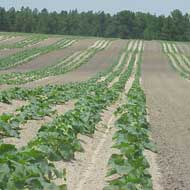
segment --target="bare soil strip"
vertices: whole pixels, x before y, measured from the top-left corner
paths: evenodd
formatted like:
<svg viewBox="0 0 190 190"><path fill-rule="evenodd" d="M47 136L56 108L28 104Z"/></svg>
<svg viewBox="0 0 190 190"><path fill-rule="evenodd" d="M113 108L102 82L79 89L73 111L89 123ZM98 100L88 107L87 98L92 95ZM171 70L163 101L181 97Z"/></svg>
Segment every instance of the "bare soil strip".
<svg viewBox="0 0 190 190"><path fill-rule="evenodd" d="M12 49L6 49L0 50L0 58L6 57L16 53L20 51L22 51L26 49L24 48L16 48Z"/></svg>
<svg viewBox="0 0 190 190"><path fill-rule="evenodd" d="M59 60L71 55L75 52L79 50L83 50L85 49L92 44L93 44L94 40L95 39L89 39L91 40L85 39L84 40L80 40L77 42L66 48L52 52L39 56L36 58L24 64L16 66L15 68L12 68L8 70L2 71L0 73L20 72L22 73L30 71L35 70L52 65L56 63Z"/></svg>
<svg viewBox="0 0 190 190"><path fill-rule="evenodd" d="M175 56L183 69L188 72L190 72L190 67L187 66L184 61L181 55L176 54Z"/></svg>
<svg viewBox="0 0 190 190"><path fill-rule="evenodd" d="M9 38L10 39L0 41L0 45L7 44L5 45L9 45L23 40L27 38L27 36L15 36L17 37Z"/></svg>
<svg viewBox="0 0 190 190"><path fill-rule="evenodd" d="M176 45L177 44L172 43L172 45L171 45L173 48L175 53L179 53L179 51Z"/></svg>
<svg viewBox="0 0 190 190"><path fill-rule="evenodd" d="M29 49L30 48L37 48L47 46L55 43L64 38L62 37L52 37L48 38L39 42L36 44L29 46L31 47L25 47Z"/></svg>
<svg viewBox="0 0 190 190"><path fill-rule="evenodd" d="M45 117L41 120L31 120L27 121L27 123L21 126L20 134L20 138L14 138L12 137L3 139L3 142L6 143L15 145L18 148L20 148L27 145L27 143L31 141L36 135L41 126L46 123L51 122L56 115L51 116L53 117ZM54 108L54 110L56 110L58 115L63 114L68 111L74 108L74 101L70 101L62 105L56 105Z"/></svg>
<svg viewBox="0 0 190 190"><path fill-rule="evenodd" d="M67 174L67 180L68 190L102 190L106 185L106 174L108 170L107 165L109 159L113 153L116 153L116 151L110 147L113 145L112 137L116 131L114 124L117 118L114 113L119 106L122 102L122 94L118 101L109 107L102 114L102 121L97 125L97 129L93 137L89 137L81 135L78 137L81 139L84 150L84 152L75 154L75 160L71 162L66 162L60 161L55 163L57 168L62 169L66 168ZM132 76L126 84L125 89L125 93L127 93L131 87L134 79L135 71ZM55 182L60 185L61 181L59 180ZM134 70L137 68L134 66Z"/></svg>
<svg viewBox="0 0 190 190"><path fill-rule="evenodd" d="M184 55L182 55L183 58L186 63L186 64L190 69L190 59L186 58L188 57Z"/></svg>
<svg viewBox="0 0 190 190"><path fill-rule="evenodd" d="M116 40L112 42L112 43L109 47L104 50L99 52L94 56L92 57L88 63L82 65L78 68L70 72L63 74L65 75L54 76L48 77L46 78L22 85L23 87L32 88L39 86L43 86L49 84L61 84L71 82L78 82L87 80L94 76L99 72L101 72L110 67L116 60L118 56L120 51L125 47L126 43L126 41L122 40ZM77 51L77 49L74 50L73 53Z"/></svg>
<svg viewBox="0 0 190 190"><path fill-rule="evenodd" d="M173 54L168 54L169 58L171 62L171 63L176 70L181 73L183 73L183 70L181 66L179 66L179 65L172 55Z"/></svg>
<svg viewBox="0 0 190 190"><path fill-rule="evenodd" d="M162 181L162 175L160 169L158 165L157 158L158 160L158 155L155 153L151 151L147 150L145 150L144 153L145 156L148 161L148 162L150 165L149 171L152 177L153 189L154 190L164 190L161 181L162 183L161 179ZM149 112L147 108L147 120L150 124ZM150 131L149 135L149 139L152 141L153 141L152 137L152 133ZM141 86L142 84L142 79L141 81Z"/></svg>
<svg viewBox="0 0 190 190"><path fill-rule="evenodd" d="M162 175L163 175L161 183L163 186L164 190L190 190L190 164L189 160L190 156L190 126L189 128L190 120L190 88L189 83L172 70L168 62L168 58L162 53L159 42L146 42L145 51L143 58L142 74L143 84L146 94L148 107L150 115L150 122L152 129L152 137L155 142L158 149L157 162L161 170Z"/></svg>
<svg viewBox="0 0 190 190"><path fill-rule="evenodd" d="M119 67L122 63L125 57L125 53L123 53L120 59L118 64L113 68L113 72L115 72ZM98 82L102 82L106 80L111 74L112 73L109 73L105 76L101 77L98 81Z"/></svg>
<svg viewBox="0 0 190 190"><path fill-rule="evenodd" d="M37 48L50 45L53 44L62 39L63 38L58 38L53 37L43 40L36 44L22 48L18 48L10 49L0 50L0 58L6 57L22 51L33 48Z"/></svg>
<svg viewBox="0 0 190 190"><path fill-rule="evenodd" d="M102 116L103 121L97 126L97 130L93 136L93 137L84 136L80 135L79 138L82 142L83 147L86 152L79 153L79 152L75 154L75 160L71 162L64 162L60 161L55 163L57 168L62 169L66 168L67 174L67 180L68 190L90 190L88 189L95 190L101 190L105 185L105 178L107 170L107 163L112 153L111 147L112 143L112 138L115 131L113 124L115 120L113 113L117 106L111 106L108 110L103 113ZM62 181L56 181L58 184Z"/></svg>
<svg viewBox="0 0 190 190"><path fill-rule="evenodd" d="M120 75L116 77L115 78L113 81L111 81L108 87L109 88L111 88L115 83L119 81L119 76L120 78L121 74L123 74L126 70L127 69L132 57L132 54L128 54L127 62Z"/></svg>
<svg viewBox="0 0 190 190"><path fill-rule="evenodd" d="M190 55L190 44L179 42L177 42L177 46L178 46L181 52L188 56Z"/></svg>
<svg viewBox="0 0 190 190"><path fill-rule="evenodd" d="M0 101L0 115L4 113L11 113L15 112L16 109L26 104L28 102L24 101L18 100L14 100L10 103L12 104L8 104L2 103Z"/></svg>

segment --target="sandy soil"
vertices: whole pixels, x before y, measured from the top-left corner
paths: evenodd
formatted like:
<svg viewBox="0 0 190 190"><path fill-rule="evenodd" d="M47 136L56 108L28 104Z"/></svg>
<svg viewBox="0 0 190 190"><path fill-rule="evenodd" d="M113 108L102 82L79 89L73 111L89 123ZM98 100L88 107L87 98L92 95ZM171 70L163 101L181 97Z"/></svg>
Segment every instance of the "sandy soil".
<svg viewBox="0 0 190 190"><path fill-rule="evenodd" d="M190 164L189 160L190 156L190 105L190 85L186 80L179 76L168 63L168 59L161 51L161 47L159 42L146 42L145 51L143 58L142 74L143 84L147 98L147 102L150 115L150 121L152 129L152 137L155 142L158 149L157 161L162 173L162 184L165 190L190 190Z"/></svg>
<svg viewBox="0 0 190 190"><path fill-rule="evenodd" d="M88 63L81 66L73 71L67 73L63 75L49 77L42 79L23 85L23 87L33 87L45 85L50 84L61 84L71 82L84 81L89 79L94 76L99 72L103 71L112 65L116 60L122 48L126 45L126 41L122 40L118 40L113 42L112 43L109 47L104 50L99 52L93 57L92 57Z"/></svg>
<svg viewBox="0 0 190 190"><path fill-rule="evenodd" d="M18 86L26 88L34 88L39 86L43 86L49 84L61 84L71 82L84 81L89 79L94 76L99 72L103 71L109 67L116 61L118 56L121 49L125 47L126 43L126 41L122 40L118 40L113 42L112 43L107 49L97 53L94 57L92 57L88 63L81 66L73 71L63 74L65 75L55 76L49 77L42 79L29 83L21 85L16 85ZM64 50L68 52L68 54L70 50L73 53L79 50L84 49L93 42L90 40L82 40L83 42L73 44L72 46L65 49ZM16 86L14 85L0 85L0 91L2 91L11 88ZM94 43L94 41L96 39L92 39ZM46 56L46 60L47 62L47 58Z"/></svg>
<svg viewBox="0 0 190 190"><path fill-rule="evenodd" d="M0 50L0 58L1 58L11 55L15 54L15 53L23 51L29 49L33 48L37 48L50 45L54 43L55 43L61 39L62 38L52 38L54 37L43 40L36 44L29 47L20 48L8 49L4 50Z"/></svg>
<svg viewBox="0 0 190 190"><path fill-rule="evenodd" d="M189 56L190 54L190 44L188 43L177 42L177 45L181 52L182 52L186 55Z"/></svg>
<svg viewBox="0 0 190 190"><path fill-rule="evenodd" d="M4 113L11 113L15 112L16 109L26 104L28 102L24 101L18 100L14 100L10 103L12 104L8 104L2 103L0 101L0 115Z"/></svg>
<svg viewBox="0 0 190 190"><path fill-rule="evenodd" d="M23 40L27 38L27 36L15 36L17 37L7 39L7 40L0 41L0 45L6 44L6 45L10 44L9 45Z"/></svg>
<svg viewBox="0 0 190 190"><path fill-rule="evenodd" d="M82 144L85 151L81 153L75 153L75 159L71 162L66 162L60 161L55 163L57 168L62 169L66 168L67 174L67 180L68 190L90 190L88 189L95 190L102 190L105 185L105 178L107 170L107 164L110 157L113 151L111 148L112 143L112 139L115 129L113 125L116 117L113 117L113 112L117 106L115 105L108 107L108 110L103 113L102 116L103 121L97 125L97 130L92 137L88 136L79 135L79 139L81 139ZM61 180L56 181L57 184L61 183Z"/></svg>
<svg viewBox="0 0 190 190"><path fill-rule="evenodd" d="M67 180L68 190L101 190L107 185L106 183L107 177L106 179L106 174L108 170L107 164L109 159L113 153L117 153L117 150L111 148L114 143L113 142L112 138L116 130L114 124L117 118L115 117L114 113L119 105L122 104L123 98L122 94L117 102L107 108L107 110L102 113L102 121L97 125L97 129L95 133L92 137L81 135L79 135L85 152L75 154L75 160L70 162L66 162L60 161L55 163L58 169L62 169L66 168L67 174ZM125 93L127 93L131 87L134 79L133 75L126 84L125 89ZM61 185L61 180L57 180L56 183ZM134 69L135 70L136 66Z"/></svg>
<svg viewBox="0 0 190 190"><path fill-rule="evenodd" d="M83 40L79 40L79 41L74 43L70 46L66 48L51 52L48 53L40 56L22 65L19 65L15 67L8 70L0 71L0 73L1 73L20 72L22 72L21 73L39 69L45 67L55 64L57 61L71 55L75 52L79 50L83 50L92 45L95 40L93 39L87 39Z"/></svg>
<svg viewBox="0 0 190 190"><path fill-rule="evenodd" d="M36 135L41 126L45 124L46 123L51 122L56 115L52 115L52 117L47 117L47 116L40 120L31 120L27 121L27 123L21 126L20 134L20 138L11 138L13 137L3 139L3 142L6 143L15 145L18 148L20 148L27 145L27 143L31 141ZM54 106L54 110L56 110L58 115L63 114L68 111L74 108L74 101L71 101L67 102L63 105L58 105Z"/></svg>

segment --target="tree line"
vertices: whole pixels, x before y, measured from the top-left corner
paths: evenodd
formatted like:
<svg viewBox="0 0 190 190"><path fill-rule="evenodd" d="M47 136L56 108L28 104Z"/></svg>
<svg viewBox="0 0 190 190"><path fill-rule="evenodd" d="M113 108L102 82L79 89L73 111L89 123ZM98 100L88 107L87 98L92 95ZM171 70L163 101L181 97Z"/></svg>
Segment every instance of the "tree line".
<svg viewBox="0 0 190 190"><path fill-rule="evenodd" d="M56 12L49 12L46 8L40 11L37 9L32 10L28 7L23 7L19 10L15 10L15 7L8 10L0 6L0 31L15 32L38 33L53 34L76 35L87 36L110 37L117 37L126 39L130 38L134 38L150 40L154 39L159 40L167 40L190 41L190 18L188 14L184 14L179 10L173 10L169 16L160 15L159 16L148 13L125 11L118 12L118 13L113 15L103 12L95 12L91 11L79 13L77 10Z"/></svg>

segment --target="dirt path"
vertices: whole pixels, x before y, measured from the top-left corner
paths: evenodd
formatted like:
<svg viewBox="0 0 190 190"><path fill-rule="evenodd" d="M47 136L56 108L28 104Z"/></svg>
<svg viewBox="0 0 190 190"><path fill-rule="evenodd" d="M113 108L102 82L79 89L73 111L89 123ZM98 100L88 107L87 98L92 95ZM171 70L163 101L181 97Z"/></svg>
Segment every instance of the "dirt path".
<svg viewBox="0 0 190 190"><path fill-rule="evenodd" d="M147 102L150 115L150 121L152 129L152 137L156 144L158 149L158 164L161 170L162 176L162 185L164 186L164 190L190 190L190 161L189 163L190 155L190 83L181 77L173 69L168 63L168 59L161 51L161 47L159 42L146 42L143 58L142 74L143 84L147 98Z"/></svg>
<svg viewBox="0 0 190 190"><path fill-rule="evenodd" d="M112 43L109 47L104 50L99 52L93 57L92 57L88 63L81 66L73 71L67 73L63 75L57 76L53 76L42 79L23 85L23 87L35 87L50 84L61 84L65 83L72 82L84 81L89 79L94 76L99 72L103 71L112 65L116 60L122 48L126 46L126 41L122 40L118 40L113 42Z"/></svg>

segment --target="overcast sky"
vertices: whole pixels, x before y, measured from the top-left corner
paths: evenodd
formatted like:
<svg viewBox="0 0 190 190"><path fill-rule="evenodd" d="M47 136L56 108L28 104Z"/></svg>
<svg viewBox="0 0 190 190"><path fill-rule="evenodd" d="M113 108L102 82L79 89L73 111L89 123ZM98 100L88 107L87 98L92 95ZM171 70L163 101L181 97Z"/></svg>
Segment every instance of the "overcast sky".
<svg viewBox="0 0 190 190"><path fill-rule="evenodd" d="M15 7L16 9L20 9L21 6L28 6L31 8L37 8L39 9L46 8L51 11L56 11L67 10L76 9L76 8L80 11L86 11L90 10L97 11L103 11L108 12L112 14L122 10L128 10L137 11L148 12L159 15L162 14L168 15L169 12L175 9L179 9L185 13L190 11L190 0L0 0L0 5L1 7L5 7L7 9L11 7Z"/></svg>

